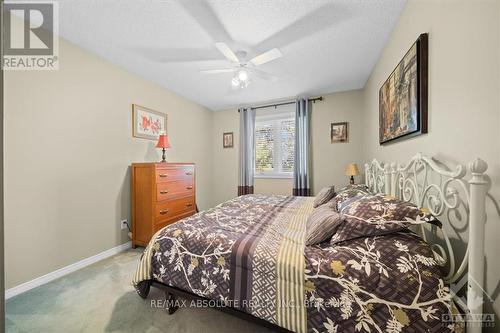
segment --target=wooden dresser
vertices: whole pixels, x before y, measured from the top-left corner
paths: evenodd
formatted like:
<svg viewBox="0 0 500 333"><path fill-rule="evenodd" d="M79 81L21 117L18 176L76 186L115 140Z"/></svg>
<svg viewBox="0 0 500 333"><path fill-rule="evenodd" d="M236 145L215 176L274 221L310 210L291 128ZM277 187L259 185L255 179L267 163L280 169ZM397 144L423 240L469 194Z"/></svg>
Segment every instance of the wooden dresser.
<svg viewBox="0 0 500 333"><path fill-rule="evenodd" d="M132 221L133 247L139 246L146 246L155 232L168 225L181 219L192 215L196 212L195 189L195 165L191 163L134 163L132 166Z"/></svg>

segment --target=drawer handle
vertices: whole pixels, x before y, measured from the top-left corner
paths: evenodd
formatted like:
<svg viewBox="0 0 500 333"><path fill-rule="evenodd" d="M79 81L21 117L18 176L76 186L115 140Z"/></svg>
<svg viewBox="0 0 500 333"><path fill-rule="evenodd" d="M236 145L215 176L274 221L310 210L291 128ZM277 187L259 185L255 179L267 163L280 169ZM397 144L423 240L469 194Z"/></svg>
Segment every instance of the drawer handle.
<svg viewBox="0 0 500 333"><path fill-rule="evenodd" d="M194 205L192 203L188 203L187 205L186 203L186 207L191 207Z"/></svg>
<svg viewBox="0 0 500 333"><path fill-rule="evenodd" d="M166 210L161 210L159 213L162 215L164 215L168 213L168 209Z"/></svg>
<svg viewBox="0 0 500 333"><path fill-rule="evenodd" d="M166 190L162 190L161 192L160 190L160 194L166 194L170 191Z"/></svg>
<svg viewBox="0 0 500 333"><path fill-rule="evenodd" d="M168 177L168 174L159 174L159 177L164 178Z"/></svg>
<svg viewBox="0 0 500 333"><path fill-rule="evenodd" d="M193 189L193 186L187 186L186 189L191 190L189 189Z"/></svg>
<svg viewBox="0 0 500 333"><path fill-rule="evenodd" d="M193 172L189 171L184 174L188 175L193 175Z"/></svg>

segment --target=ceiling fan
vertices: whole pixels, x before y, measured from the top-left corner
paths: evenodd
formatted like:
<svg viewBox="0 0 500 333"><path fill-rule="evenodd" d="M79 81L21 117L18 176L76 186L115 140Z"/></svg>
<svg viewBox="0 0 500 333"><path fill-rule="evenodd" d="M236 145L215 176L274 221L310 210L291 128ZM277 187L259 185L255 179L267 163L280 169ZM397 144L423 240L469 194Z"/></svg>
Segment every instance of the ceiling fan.
<svg viewBox="0 0 500 333"><path fill-rule="evenodd" d="M215 47L232 63L232 67L204 70L199 71L204 74L234 73L234 74L231 80L231 86L234 88L246 88L250 83L250 73L254 74L259 77L268 80L277 80L278 77L258 69L256 67L282 57L283 55L279 49L274 48L254 57L248 61L246 60L247 52L241 50L234 52L230 49L228 45L222 42L216 42Z"/></svg>

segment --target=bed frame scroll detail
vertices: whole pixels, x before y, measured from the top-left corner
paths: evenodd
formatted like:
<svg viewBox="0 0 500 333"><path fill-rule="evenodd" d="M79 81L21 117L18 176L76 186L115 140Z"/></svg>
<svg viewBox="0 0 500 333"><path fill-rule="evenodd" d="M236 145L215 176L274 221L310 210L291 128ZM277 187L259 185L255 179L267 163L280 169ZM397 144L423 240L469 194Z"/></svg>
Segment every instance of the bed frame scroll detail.
<svg viewBox="0 0 500 333"><path fill-rule="evenodd" d="M446 167L437 160L418 153L407 164L381 163L375 159L365 165L365 183L374 192L387 194L415 204L420 208L426 208L435 216L441 216L450 210L455 210L461 207L466 211L469 232L467 249L458 267L455 263L455 254L445 229L453 228L447 218L439 218L443 224L442 228L432 227L435 234L444 240L446 248L427 239L425 227L421 225L422 237L431 245L437 260L444 264L448 263L448 272L444 278L447 283L457 282L463 275L467 273L467 304L461 304L469 314L473 315L476 319L482 314L484 270L484 227L486 220L486 208L485 203L489 185L488 177L485 173L488 167L487 163L479 158L469 163L468 169L460 164L451 169ZM481 331L481 325L472 325L467 328L467 332L477 333ZM465 179L468 170L471 176L469 180Z"/></svg>

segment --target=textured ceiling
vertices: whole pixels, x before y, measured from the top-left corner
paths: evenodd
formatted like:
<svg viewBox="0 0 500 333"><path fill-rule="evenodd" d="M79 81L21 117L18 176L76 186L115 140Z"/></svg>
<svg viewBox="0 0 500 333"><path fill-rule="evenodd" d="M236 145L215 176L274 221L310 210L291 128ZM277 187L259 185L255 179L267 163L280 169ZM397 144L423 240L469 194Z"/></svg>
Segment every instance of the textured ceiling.
<svg viewBox="0 0 500 333"><path fill-rule="evenodd" d="M166 0L60 0L59 31L63 37L127 69L213 110L300 95L311 95L362 88L371 72L405 3L404 0L210 0ZM214 47L214 42L226 42L234 50L246 50L249 58L275 47L282 51L284 57L258 67L263 70L279 77L278 81L268 81L252 76L252 84L244 90L234 90L230 88L231 73L212 75L199 74L199 70L226 67L230 64Z"/></svg>

